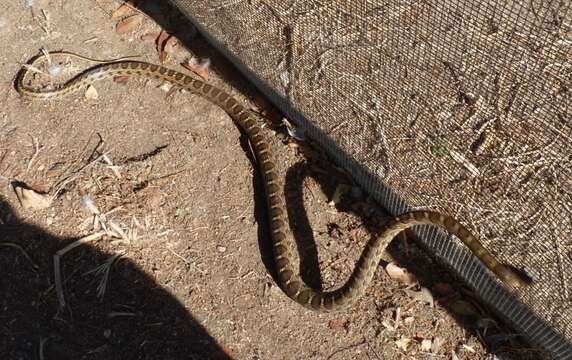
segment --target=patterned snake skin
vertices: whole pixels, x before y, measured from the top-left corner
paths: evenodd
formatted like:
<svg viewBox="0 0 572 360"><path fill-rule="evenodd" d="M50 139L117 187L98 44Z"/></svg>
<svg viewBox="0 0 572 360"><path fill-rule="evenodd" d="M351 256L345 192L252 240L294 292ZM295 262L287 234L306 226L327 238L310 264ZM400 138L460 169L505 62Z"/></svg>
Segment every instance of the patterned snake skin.
<svg viewBox="0 0 572 360"><path fill-rule="evenodd" d="M119 61L100 64L88 69L60 86L48 91L31 88L25 81L30 67L47 55L43 54L30 60L27 67L22 68L15 82L16 89L24 98L39 99L48 99L59 98L86 87L90 83L106 78L125 75L148 78L153 78L171 83L175 86L201 96L224 109L247 135L252 145L263 180L272 237L273 254L277 270L279 285L290 298L309 309L321 311L331 311L345 308L362 295L372 278L384 251L394 237L402 231L415 225L428 224L437 226L457 236L485 266L497 275L504 283L516 287L525 284L517 274L496 260L465 227L453 218L439 213L424 211L416 211L407 213L390 221L382 232L368 242L347 282L339 289L329 292L316 291L305 284L296 270L290 250L291 239L280 181L270 145L265 138L258 122L252 113L227 93L206 83L165 67L148 63L135 61ZM56 52L49 55L70 55L72 53Z"/></svg>

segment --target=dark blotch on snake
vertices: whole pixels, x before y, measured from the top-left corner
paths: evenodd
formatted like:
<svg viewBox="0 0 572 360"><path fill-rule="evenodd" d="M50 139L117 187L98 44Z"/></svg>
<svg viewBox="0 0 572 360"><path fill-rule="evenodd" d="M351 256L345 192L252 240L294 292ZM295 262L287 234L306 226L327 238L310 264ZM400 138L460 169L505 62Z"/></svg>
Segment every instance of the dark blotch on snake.
<svg viewBox="0 0 572 360"><path fill-rule="evenodd" d="M281 228L285 226L285 224L283 220L281 219L275 219L273 220L272 221L272 228L275 229Z"/></svg>
<svg viewBox="0 0 572 360"><path fill-rule="evenodd" d="M333 308L333 301L331 297L326 297L324 300L324 308L328 310L334 309Z"/></svg>
<svg viewBox="0 0 572 360"><path fill-rule="evenodd" d="M211 91L213 87L209 84L204 84L204 85L201 90L203 94L208 95L210 91Z"/></svg>
<svg viewBox="0 0 572 360"><path fill-rule="evenodd" d="M129 63L129 65L131 69L135 69L139 67L138 66L139 64L134 62L130 62L132 63Z"/></svg>
<svg viewBox="0 0 572 360"><path fill-rule="evenodd" d="M279 196L275 195L270 195L268 198L268 203L270 206L274 206L279 205L281 204L281 200Z"/></svg>
<svg viewBox="0 0 572 360"><path fill-rule="evenodd" d="M258 143L262 141L263 139L262 135L260 133L256 133L258 134L251 135L251 141L254 143Z"/></svg>
<svg viewBox="0 0 572 360"><path fill-rule="evenodd" d="M226 102L226 108L230 110L234 110L233 109L238 103L234 98L228 97L227 101Z"/></svg>
<svg viewBox="0 0 572 360"><path fill-rule="evenodd" d="M250 115L246 111L242 113L237 117L238 121L243 122L247 119L248 119Z"/></svg>
<svg viewBox="0 0 572 360"><path fill-rule="evenodd" d="M435 213L429 213L429 217L430 221L436 223L440 223L440 218L439 214Z"/></svg>
<svg viewBox="0 0 572 360"><path fill-rule="evenodd" d="M269 152L265 152L258 155L258 157L260 162L268 162L271 158L271 154Z"/></svg>
<svg viewBox="0 0 572 360"><path fill-rule="evenodd" d="M267 187L267 191L270 193L275 193L279 191L279 186L276 184L268 184Z"/></svg>
<svg viewBox="0 0 572 360"><path fill-rule="evenodd" d="M111 63L111 68L114 69L118 69L120 67L120 63L113 63L112 65Z"/></svg>
<svg viewBox="0 0 572 360"><path fill-rule="evenodd" d="M266 143L261 143L258 148L257 150L260 151L268 150L269 149L269 145Z"/></svg>
<svg viewBox="0 0 572 360"><path fill-rule="evenodd" d="M167 72L167 69L163 67L159 67L159 73L163 75Z"/></svg>
<svg viewBox="0 0 572 360"><path fill-rule="evenodd" d="M274 241L278 243L279 243L286 240L286 235L282 232L277 232L279 233L274 233Z"/></svg>
<svg viewBox="0 0 572 360"><path fill-rule="evenodd" d="M127 63L121 63L121 68L123 69L127 69L129 66L129 64Z"/></svg>
<svg viewBox="0 0 572 360"><path fill-rule="evenodd" d="M270 208L271 216L272 218L277 217L281 217L285 215L283 209L278 207L276 207L271 209Z"/></svg>
<svg viewBox="0 0 572 360"><path fill-rule="evenodd" d="M229 95L223 92L221 92L218 97L218 99L221 103L225 103L226 101L229 97Z"/></svg>
<svg viewBox="0 0 572 360"><path fill-rule="evenodd" d="M303 303L308 303L312 294L313 293L309 290L304 290L298 294L297 298L298 302Z"/></svg>
<svg viewBox="0 0 572 360"><path fill-rule="evenodd" d="M245 128L249 129L250 127L254 126L255 122L256 121L252 118L249 119L244 122L244 124Z"/></svg>
<svg viewBox="0 0 572 360"><path fill-rule="evenodd" d="M193 79L190 77L185 75L183 81L184 84L186 84L190 83Z"/></svg>
<svg viewBox="0 0 572 360"><path fill-rule="evenodd" d="M276 255L281 255L287 252L287 248L285 245L277 243L275 243L274 246L274 251Z"/></svg>
<svg viewBox="0 0 572 360"><path fill-rule="evenodd" d="M175 71L171 69L170 68L167 72L167 76L172 77L175 73Z"/></svg>
<svg viewBox="0 0 572 360"><path fill-rule="evenodd" d="M184 74L180 73L177 72L174 76L175 80L179 81L183 78Z"/></svg>
<svg viewBox="0 0 572 360"><path fill-rule="evenodd" d="M236 106L232 108L233 114L235 116L237 116L244 112L245 112L245 108L242 105L238 104Z"/></svg>
<svg viewBox="0 0 572 360"><path fill-rule="evenodd" d="M154 72L160 67L158 65L152 64L150 65L150 69L153 73Z"/></svg>
<svg viewBox="0 0 572 360"><path fill-rule="evenodd" d="M317 309L315 310L320 309L321 303L321 296L314 296L311 300L311 304L312 308Z"/></svg>
<svg viewBox="0 0 572 360"><path fill-rule="evenodd" d="M264 162L260 165L261 167L261 168L265 173L270 171L274 169L275 166L273 162L267 161L268 162Z"/></svg>
<svg viewBox="0 0 572 360"><path fill-rule="evenodd" d="M284 290L288 296L292 298L298 292L302 285L299 281L293 281L286 286L285 285ZM280 273L283 275L283 279L288 279L293 275L292 271L285 271L285 273Z"/></svg>
<svg viewBox="0 0 572 360"><path fill-rule="evenodd" d="M149 67L150 64L146 63L142 63L138 66L140 66L140 69L145 70Z"/></svg>
<svg viewBox="0 0 572 360"><path fill-rule="evenodd" d="M214 86L211 92L211 94L212 98L216 99L217 97L221 92L222 91L216 88Z"/></svg>
<svg viewBox="0 0 572 360"><path fill-rule="evenodd" d="M279 269L280 269L288 265L289 264L289 260L287 258L283 257L283 258L276 260L276 268Z"/></svg>
<svg viewBox="0 0 572 360"><path fill-rule="evenodd" d="M195 89L199 90L204 83L203 83L199 81L194 81L192 84L192 85Z"/></svg>

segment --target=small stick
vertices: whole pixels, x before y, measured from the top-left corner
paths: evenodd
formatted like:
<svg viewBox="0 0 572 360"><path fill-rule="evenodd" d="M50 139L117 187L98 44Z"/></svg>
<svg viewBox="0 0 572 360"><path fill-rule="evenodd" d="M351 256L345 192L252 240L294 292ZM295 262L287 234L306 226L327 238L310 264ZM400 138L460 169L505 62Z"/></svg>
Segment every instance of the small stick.
<svg viewBox="0 0 572 360"><path fill-rule="evenodd" d="M26 172L30 172L29 171L34 161L38 155L39 153L43 148L44 147L40 147L38 140L30 135L34 148L34 153L30 159L27 167Z"/></svg>

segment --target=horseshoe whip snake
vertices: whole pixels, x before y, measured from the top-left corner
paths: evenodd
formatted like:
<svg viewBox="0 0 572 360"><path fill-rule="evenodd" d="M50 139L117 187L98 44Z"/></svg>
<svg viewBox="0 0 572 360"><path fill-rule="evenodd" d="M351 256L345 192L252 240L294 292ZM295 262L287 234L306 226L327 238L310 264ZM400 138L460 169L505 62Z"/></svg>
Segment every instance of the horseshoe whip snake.
<svg viewBox="0 0 572 360"><path fill-rule="evenodd" d="M252 113L227 93L209 84L168 68L144 62L123 60L110 62L97 61L101 63L88 69L52 90L35 89L25 83L30 68L47 54L33 57L20 71L15 82L15 88L22 97L34 99L49 99L60 98L104 78L126 75L147 78L153 78L168 82L177 87L201 96L224 109L247 135L252 145L263 180L265 190L268 215L270 223L272 247L279 285L290 298L309 309L321 311L332 311L347 307L362 294L372 278L384 251L394 237L402 231L415 225L428 224L437 226L457 236L486 267L494 273L506 284L517 287L525 284L519 275L495 259L467 229L453 218L439 213L426 211L413 211L392 219L380 234L373 237L366 245L351 275L344 285L338 289L330 292L322 292L311 288L304 283L295 267L290 249L291 235L287 222L287 215L279 178L271 147L265 138L258 122ZM70 55L81 56L65 52L54 52L49 55Z"/></svg>

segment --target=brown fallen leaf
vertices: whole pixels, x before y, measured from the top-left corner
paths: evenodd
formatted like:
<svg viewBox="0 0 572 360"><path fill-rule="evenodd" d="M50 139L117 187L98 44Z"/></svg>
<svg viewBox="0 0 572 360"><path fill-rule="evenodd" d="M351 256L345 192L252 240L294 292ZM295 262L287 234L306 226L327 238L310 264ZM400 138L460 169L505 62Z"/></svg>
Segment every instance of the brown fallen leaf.
<svg viewBox="0 0 572 360"><path fill-rule="evenodd" d="M125 84L129 81L130 77L130 75L122 75L120 76L115 76L113 79L114 82L121 84Z"/></svg>
<svg viewBox="0 0 572 360"><path fill-rule="evenodd" d="M390 278L409 285L416 282L415 276L404 268L402 268L397 265L393 263L388 263L385 269Z"/></svg>
<svg viewBox="0 0 572 360"><path fill-rule="evenodd" d="M25 185L18 183L12 183L12 187L19 201L21 206L25 209L41 209L48 208L51 204L51 198L46 194L41 194L37 192L32 189L25 187Z"/></svg>
<svg viewBox="0 0 572 360"><path fill-rule="evenodd" d="M206 80L208 79L208 68L210 65L210 61L209 59L205 59L201 61L200 61L194 57L181 64L183 65L182 66L191 71L200 77Z"/></svg>
<svg viewBox="0 0 572 360"><path fill-rule="evenodd" d="M159 33L155 32L150 32L140 36L140 40L145 41L143 42L155 41L159 35Z"/></svg>
<svg viewBox="0 0 572 360"><path fill-rule="evenodd" d="M347 320L339 319L333 319L328 322L328 327L333 330L338 330L343 329L345 328L347 324Z"/></svg>
<svg viewBox="0 0 572 360"><path fill-rule="evenodd" d="M144 18L142 14L137 14L128 17L118 22L116 26L116 32L119 34L124 34L129 32L133 32L135 30L142 24Z"/></svg>
<svg viewBox="0 0 572 360"><path fill-rule="evenodd" d="M134 6L133 1L130 0L120 6L112 13L111 18L112 20L116 20L132 14L134 13Z"/></svg>
<svg viewBox="0 0 572 360"><path fill-rule="evenodd" d="M156 40L156 49L159 55L159 59L162 64L164 63L167 58L168 54L165 50L165 47L167 42L171 36L170 34L163 30L162 30Z"/></svg>
<svg viewBox="0 0 572 360"><path fill-rule="evenodd" d="M166 42L164 46L164 51L170 55L171 55L176 52L179 47L179 43L178 39L172 36L166 41Z"/></svg>

